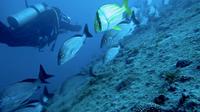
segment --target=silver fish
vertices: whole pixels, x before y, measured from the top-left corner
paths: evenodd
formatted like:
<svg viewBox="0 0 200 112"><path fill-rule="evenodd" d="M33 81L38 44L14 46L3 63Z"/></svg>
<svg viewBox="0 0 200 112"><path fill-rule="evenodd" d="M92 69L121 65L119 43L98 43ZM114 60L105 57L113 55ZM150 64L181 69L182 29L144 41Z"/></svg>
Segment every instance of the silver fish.
<svg viewBox="0 0 200 112"><path fill-rule="evenodd" d="M38 100L34 101L33 101L23 107L20 108L13 111L14 112L42 112L44 108L42 104L41 105L40 101L36 101Z"/></svg>
<svg viewBox="0 0 200 112"><path fill-rule="evenodd" d="M128 6L128 0L123 0L123 6L119 6L118 4L108 4L104 5L98 9L96 13L96 17L94 27L95 25L95 31L98 32L106 31L111 29L120 30L118 26L117 25L125 19L124 16L125 13L130 16L131 14L131 10Z"/></svg>
<svg viewBox="0 0 200 112"><path fill-rule="evenodd" d="M83 45L85 41L86 38L88 37L92 37L91 33L89 32L87 24L86 23L83 34L81 35L76 35L72 37L72 38L64 42L64 43L60 49L58 55L58 65L62 65L68 61L73 58Z"/></svg>
<svg viewBox="0 0 200 112"><path fill-rule="evenodd" d="M117 47L113 47L109 49L108 50L106 53L104 58L104 62L105 64L113 60L117 55L118 54L121 47L119 46L115 46Z"/></svg>
<svg viewBox="0 0 200 112"><path fill-rule="evenodd" d="M125 37L132 34L132 33L135 29L136 25L132 22L128 23L130 22L127 22L119 24L119 26L121 29L120 31L112 30L110 30L104 33L104 34L101 41L101 48L104 47L110 47L114 46L119 45L120 41L124 39L124 37Z"/></svg>
<svg viewBox="0 0 200 112"><path fill-rule="evenodd" d="M11 112L16 108L17 108L21 105L23 105L28 99L29 98L35 93L35 91L39 89L42 84L44 84L49 83L45 80L47 79L53 76L54 75L50 75L45 72L44 68L40 65L40 70L38 79L26 79L13 84L8 86L7 88L3 89L4 90L0 92L0 108L2 112Z"/></svg>

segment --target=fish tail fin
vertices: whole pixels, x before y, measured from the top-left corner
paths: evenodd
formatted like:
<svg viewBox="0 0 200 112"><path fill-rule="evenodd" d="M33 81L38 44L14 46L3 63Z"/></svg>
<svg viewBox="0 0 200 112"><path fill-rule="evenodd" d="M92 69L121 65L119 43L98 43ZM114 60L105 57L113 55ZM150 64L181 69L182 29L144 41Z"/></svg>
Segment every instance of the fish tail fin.
<svg viewBox="0 0 200 112"><path fill-rule="evenodd" d="M128 0L123 0L123 9L124 7L126 12L130 17L131 15L131 10L128 5L129 0L128 2Z"/></svg>
<svg viewBox="0 0 200 112"><path fill-rule="evenodd" d="M49 92L46 86L45 85L43 92L44 97L51 98L55 95L51 93L49 93Z"/></svg>
<svg viewBox="0 0 200 112"><path fill-rule="evenodd" d="M93 36L89 31L88 25L86 24L85 23L84 32L83 33L87 36L85 37L91 38L89 37L93 37Z"/></svg>
<svg viewBox="0 0 200 112"><path fill-rule="evenodd" d="M47 74L42 65L40 65L39 79L42 83L49 83L45 80L48 79L52 77L53 77L53 75Z"/></svg>
<svg viewBox="0 0 200 112"><path fill-rule="evenodd" d="M133 11L132 10L131 19L136 25L139 25L141 23L136 19L135 15L135 12Z"/></svg>

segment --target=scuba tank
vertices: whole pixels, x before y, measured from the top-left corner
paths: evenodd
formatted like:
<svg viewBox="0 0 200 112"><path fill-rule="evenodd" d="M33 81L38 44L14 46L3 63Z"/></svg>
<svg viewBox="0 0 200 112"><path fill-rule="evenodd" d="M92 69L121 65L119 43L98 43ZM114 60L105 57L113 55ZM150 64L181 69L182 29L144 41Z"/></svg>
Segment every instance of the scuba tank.
<svg viewBox="0 0 200 112"><path fill-rule="evenodd" d="M38 15L46 10L47 10L47 5L41 3L39 4L38 4L31 6L16 14L12 15L7 18L7 20L11 27L16 28L20 27L26 24L35 19Z"/></svg>

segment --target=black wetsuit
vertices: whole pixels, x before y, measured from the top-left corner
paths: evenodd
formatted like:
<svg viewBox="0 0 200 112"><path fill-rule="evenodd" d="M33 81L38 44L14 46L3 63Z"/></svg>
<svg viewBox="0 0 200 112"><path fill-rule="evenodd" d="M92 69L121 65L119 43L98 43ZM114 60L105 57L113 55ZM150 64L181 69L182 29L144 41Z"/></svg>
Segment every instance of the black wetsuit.
<svg viewBox="0 0 200 112"><path fill-rule="evenodd" d="M68 31L79 31L81 30L81 26L79 25L73 25L62 20L62 16L61 12L57 9L55 8L51 8L53 9L49 9L42 13L40 13L38 17L34 20L28 23L28 24L14 30L5 26L3 23L0 23L0 43L4 43L8 45L8 46L17 47L24 47L22 46L29 47L35 47L42 48L47 45L54 41L57 38L58 34Z"/></svg>

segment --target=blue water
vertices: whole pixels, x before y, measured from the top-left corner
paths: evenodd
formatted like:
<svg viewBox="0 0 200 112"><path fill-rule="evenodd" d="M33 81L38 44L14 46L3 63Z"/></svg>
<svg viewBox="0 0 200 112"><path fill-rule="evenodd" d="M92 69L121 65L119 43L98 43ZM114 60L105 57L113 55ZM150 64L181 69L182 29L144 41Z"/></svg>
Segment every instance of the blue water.
<svg viewBox="0 0 200 112"><path fill-rule="evenodd" d="M200 15L199 0L175 0L167 5L161 5L162 0L151 0L154 2L147 7L147 0L129 0L129 7L135 6L140 8L140 12L136 14L140 23L148 17L148 22L145 24L136 25L136 30L126 37L123 42L120 41L121 48L116 56L108 63L101 63L105 61L106 48L100 48L101 40L104 33L95 33L94 28L94 21L96 12L98 8L105 4L113 3L122 4L122 0L28 0L29 4L35 4L44 2L50 6L59 8L65 14L71 18L73 24L77 24L82 26L81 32L69 32L59 35L56 43L54 51L51 51L51 45L41 49L30 47L10 47L0 42L0 90L7 87L8 85L27 78L37 78L40 64L44 67L47 73L54 75L54 78L48 79L49 84L48 88L51 92L55 93L55 97L49 101L48 109L53 109L52 112L57 112L57 108L63 111L68 110L74 112L85 112L91 110L90 112L105 112L105 110L109 112L128 112L127 110L134 112L141 109L146 110L174 110L169 112L176 112L181 109L188 110L192 112L199 112L194 109L200 110L199 81L200 68L199 53L200 49L199 45L200 23L199 17ZM81 34L85 24L89 24L89 31L93 34L93 38L87 38L84 44L77 54L71 60L60 66L57 65L58 52L63 43L74 35ZM25 5L24 0L0 0L0 20L8 26L7 17L25 9ZM86 76L79 75L74 77L70 77L75 75L85 68L90 64L88 68L91 75ZM43 89L39 89L42 91L36 91L32 98L39 99ZM157 8L157 10L160 15L156 17L156 10L153 15L148 13L155 9L151 7ZM3 103L0 96L0 112L3 110L1 107ZM92 60L95 63L91 64ZM68 77L70 79L65 81Z"/></svg>
<svg viewBox="0 0 200 112"><path fill-rule="evenodd" d="M49 46L42 50L45 52L38 52L38 49L34 48L21 48L7 47L6 45L0 44L1 57L0 60L1 65L0 72L0 78L1 80L0 85L1 87L5 86L10 83L15 82L24 78L32 77L36 77L39 69L39 64L44 65L47 71L55 75L55 78L51 81L53 85L57 85L63 81L66 77L72 75L76 73L96 56L99 52L99 35L95 35L93 39L89 39L83 47L81 51L77 55L77 56L64 65L59 67L57 64L57 53L59 48L64 41L74 34L70 33L64 34L58 37L59 41L57 42L55 52L51 52ZM102 1L100 2L92 0L83 1L77 0L66 1L64 0L59 1L51 0L28 0L30 4L33 4L43 2L47 3L48 5L57 7L61 9L64 13L72 18L72 23L77 23L83 25L87 22L89 25L92 32L93 30L93 25L94 15L97 7L104 3ZM23 0L18 1L14 0L2 0L0 4L0 20L7 24L6 19L8 15L11 15L25 8ZM78 34L83 32L77 32Z"/></svg>
<svg viewBox="0 0 200 112"><path fill-rule="evenodd" d="M95 34L93 26L94 19L97 8L106 3L121 3L121 1L111 0L71 0L60 0L59 2L54 0L28 0L29 4L34 4L44 2L50 6L54 6L60 8L64 13L72 18L72 22L79 24L83 26L87 22L91 31L94 35L94 38L88 39L83 47L77 55L71 60L62 66L57 66L57 56L58 50L64 41L69 38L73 35L77 33L70 33L59 35L55 50L54 52L50 52L50 47L43 48L43 52L39 52L37 48L17 47L9 47L3 44L0 44L0 75L1 82L0 83L0 87L4 87L9 84L23 79L25 78L36 77L39 71L39 64L43 64L47 72L54 74L55 76L51 81L52 88L57 86L67 77L73 75L77 73L86 65L92 60L93 60L100 55L102 51L99 47L102 34ZM4 23L8 25L6 18L10 15L17 13L25 8L24 0L15 1L1 0L0 3L0 20L4 22ZM82 31L78 33L78 34L82 34Z"/></svg>

